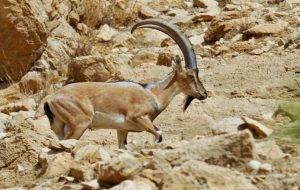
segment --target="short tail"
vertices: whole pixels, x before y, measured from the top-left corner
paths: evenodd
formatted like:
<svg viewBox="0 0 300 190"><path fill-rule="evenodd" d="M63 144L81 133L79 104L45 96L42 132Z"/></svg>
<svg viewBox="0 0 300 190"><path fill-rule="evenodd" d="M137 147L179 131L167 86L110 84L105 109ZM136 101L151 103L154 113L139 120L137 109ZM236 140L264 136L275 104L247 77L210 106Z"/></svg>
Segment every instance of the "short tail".
<svg viewBox="0 0 300 190"><path fill-rule="evenodd" d="M50 124L52 124L54 119L54 115L51 111L48 103L47 101L44 105L44 111L48 118L50 122Z"/></svg>

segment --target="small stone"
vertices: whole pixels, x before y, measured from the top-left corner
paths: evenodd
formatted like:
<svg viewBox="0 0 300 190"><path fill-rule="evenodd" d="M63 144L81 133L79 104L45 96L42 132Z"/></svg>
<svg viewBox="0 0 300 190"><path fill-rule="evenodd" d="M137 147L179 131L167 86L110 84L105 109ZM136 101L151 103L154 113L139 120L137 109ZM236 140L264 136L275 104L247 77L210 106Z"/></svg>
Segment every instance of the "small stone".
<svg viewBox="0 0 300 190"><path fill-rule="evenodd" d="M75 178L74 180L74 177L64 176L60 176L58 179L59 182L74 182Z"/></svg>
<svg viewBox="0 0 300 190"><path fill-rule="evenodd" d="M265 50L263 50L259 48L260 49L255 49L250 52L248 52L252 55L260 55L265 52L263 51Z"/></svg>
<svg viewBox="0 0 300 190"><path fill-rule="evenodd" d="M272 170L272 165L267 163L264 163L263 165L262 163L259 169L259 170L267 172L271 172Z"/></svg>
<svg viewBox="0 0 300 190"><path fill-rule="evenodd" d="M256 160L252 160L248 162L247 167L252 170L256 170L256 171L260 169L261 165L262 165L261 162L260 162Z"/></svg>
<svg viewBox="0 0 300 190"><path fill-rule="evenodd" d="M95 176L94 167L86 162L82 161L73 161L71 165L70 166L69 176L74 177L76 181L89 181L93 179L94 179Z"/></svg>
<svg viewBox="0 0 300 190"><path fill-rule="evenodd" d="M204 34L202 35L196 35L189 38L189 39L193 46L194 45L201 45L204 41Z"/></svg>
<svg viewBox="0 0 300 190"><path fill-rule="evenodd" d="M1 132L0 135L0 140L6 137L7 135L7 133L5 133Z"/></svg>
<svg viewBox="0 0 300 190"><path fill-rule="evenodd" d="M270 129L269 128L254 120L244 116L243 118L242 116L242 120L245 122L246 126L245 127L247 128L253 133L254 137L261 138L263 138L271 135L273 131L274 130Z"/></svg>
<svg viewBox="0 0 300 190"><path fill-rule="evenodd" d="M145 19L148 18L153 18L158 17L160 13L147 6L142 6L141 10L140 11L141 17Z"/></svg>
<svg viewBox="0 0 300 190"><path fill-rule="evenodd" d="M157 62L156 64L159 65L163 65L169 67L171 66L172 62L172 54L170 53L166 53L162 52L164 53L160 53L158 57Z"/></svg>
<svg viewBox="0 0 300 190"><path fill-rule="evenodd" d="M73 139L68 139L66 140L62 140L59 142L62 147L68 150L71 150L72 149L77 145L78 141L79 140Z"/></svg>
<svg viewBox="0 0 300 190"><path fill-rule="evenodd" d="M218 2L214 0L193 0L193 4L194 6L203 8L216 7L218 6Z"/></svg>
<svg viewBox="0 0 300 190"><path fill-rule="evenodd" d="M153 188L148 184L141 181L134 181L130 180L126 180L121 183L117 185L110 189L111 190L153 190Z"/></svg>
<svg viewBox="0 0 300 190"><path fill-rule="evenodd" d="M110 154L103 148L101 146L97 145L89 145L82 147L77 150L74 151L74 159L79 161L80 160L88 161L88 162L92 164L97 162L98 161L109 161L111 158Z"/></svg>
<svg viewBox="0 0 300 190"><path fill-rule="evenodd" d="M117 31L113 28L106 24L102 26L101 26L99 30L97 35L97 39L101 42L106 42L110 41L115 34L117 34Z"/></svg>
<svg viewBox="0 0 300 190"><path fill-rule="evenodd" d="M83 186L83 190L98 190L100 187L96 179L94 180L89 181L87 182L83 182L79 183Z"/></svg>
<svg viewBox="0 0 300 190"><path fill-rule="evenodd" d="M100 183L117 184L123 181L132 177L140 171L142 166L138 159L133 156L132 154L125 152L114 158L110 161L99 165L98 174L98 182Z"/></svg>
<svg viewBox="0 0 300 190"><path fill-rule="evenodd" d="M263 35L272 34L276 34L280 33L284 31L284 27L280 24L274 24L266 23L264 24L259 24L251 28L246 31L245 30L245 34L254 35Z"/></svg>

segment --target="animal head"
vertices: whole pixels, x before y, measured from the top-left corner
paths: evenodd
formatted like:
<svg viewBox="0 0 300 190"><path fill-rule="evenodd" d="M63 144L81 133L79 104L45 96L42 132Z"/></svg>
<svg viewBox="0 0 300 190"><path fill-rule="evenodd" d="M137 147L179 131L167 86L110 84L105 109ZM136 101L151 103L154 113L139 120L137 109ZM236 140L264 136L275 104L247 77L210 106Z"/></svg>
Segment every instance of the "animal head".
<svg viewBox="0 0 300 190"><path fill-rule="evenodd" d="M184 105L184 110L186 110L192 101L193 99L197 99L202 100L207 98L207 92L200 80L199 81L196 56L190 41L176 26L170 23L165 20L158 18L154 18L150 19L146 19L134 25L131 32L138 28L152 28L163 32L170 36L179 46L183 54L185 62L185 68L180 65L181 60L179 56L177 56L173 59L175 76L174 78L178 83L182 92L187 95Z"/></svg>
<svg viewBox="0 0 300 190"><path fill-rule="evenodd" d="M181 63L181 59L180 56L176 55L176 56L172 61L173 72L175 73L174 76L173 80L176 81L181 90L181 92L187 95L186 102L184 106L184 110L186 110L189 105L192 101L193 99L197 99L202 100L206 98L207 98L207 92L203 85L198 76L198 72L199 72L198 68L194 68L194 69L182 67Z"/></svg>

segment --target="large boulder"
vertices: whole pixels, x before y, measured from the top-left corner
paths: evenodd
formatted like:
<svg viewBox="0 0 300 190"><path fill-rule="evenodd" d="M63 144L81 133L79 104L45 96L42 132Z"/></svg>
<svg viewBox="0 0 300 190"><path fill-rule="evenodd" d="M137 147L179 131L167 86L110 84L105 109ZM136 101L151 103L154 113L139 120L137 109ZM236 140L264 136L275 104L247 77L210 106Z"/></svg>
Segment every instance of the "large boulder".
<svg viewBox="0 0 300 190"><path fill-rule="evenodd" d="M68 76L69 78L74 80L74 82L79 82L92 81L101 82L106 81L111 78L114 78L115 70L116 70L112 62L111 62L104 57L102 56L82 56L74 59L69 65L68 72Z"/></svg>
<svg viewBox="0 0 300 190"><path fill-rule="evenodd" d="M186 162L179 167L174 167L169 174L164 176L163 184L161 189L164 190L170 189L174 190L191 189L216 190L215 189L229 190L233 189L254 190L258 190L243 174L233 171L229 169L216 166L209 165L204 162L194 161L196 160L191 160Z"/></svg>
<svg viewBox="0 0 300 190"><path fill-rule="evenodd" d="M24 74L28 72L32 65L39 59L43 52L47 38L47 32L43 23L39 21L36 17L28 0L2 0L0 3L0 24L1 22L0 39L1 40L0 47L1 52L0 55L0 78L8 80L19 80Z"/></svg>

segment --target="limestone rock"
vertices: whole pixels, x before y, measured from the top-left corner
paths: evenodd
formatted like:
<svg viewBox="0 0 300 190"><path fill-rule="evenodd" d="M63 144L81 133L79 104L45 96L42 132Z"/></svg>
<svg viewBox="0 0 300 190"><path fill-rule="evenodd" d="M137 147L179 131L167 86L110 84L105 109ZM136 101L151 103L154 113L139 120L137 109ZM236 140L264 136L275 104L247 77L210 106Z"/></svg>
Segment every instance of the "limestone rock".
<svg viewBox="0 0 300 190"><path fill-rule="evenodd" d="M23 1L19 0L4 0L0 2L0 10L1 14L0 18L1 26L0 36L1 42L0 47L1 51L0 58L0 78L15 81L20 79L31 67L41 56L45 46L47 38L47 32L44 23L40 22L35 16L35 13L32 8L30 3L28 3L28 0Z"/></svg>
<svg viewBox="0 0 300 190"><path fill-rule="evenodd" d="M231 38L237 34L238 32L242 31L244 26L248 26L255 22L257 18L250 17L244 18L246 17L241 18L229 19L228 16L217 16L217 17L213 19L206 33L205 32L204 40L207 42L212 42L220 40L221 38L228 39L226 38Z"/></svg>
<svg viewBox="0 0 300 190"><path fill-rule="evenodd" d="M161 190L173 189L171 190L194 189L212 190L216 189L229 190L233 189L254 190L258 190L258 188L252 184L250 180L246 179L244 175L238 172L234 172L229 169L211 165L209 165L203 162L192 160L186 162L179 167L174 167L170 173L164 177Z"/></svg>
<svg viewBox="0 0 300 190"><path fill-rule="evenodd" d="M124 47L131 48L133 47L135 42L135 38L130 33L126 32L121 32L113 36L112 41L113 46L114 48L119 47Z"/></svg>
<svg viewBox="0 0 300 190"><path fill-rule="evenodd" d="M263 24L259 24L251 28L246 31L245 30L245 34L252 35L263 35L274 34L278 34L283 32L285 28L280 24L276 24L267 23Z"/></svg>
<svg viewBox="0 0 300 190"><path fill-rule="evenodd" d="M255 157L253 137L249 131L245 129L245 131L238 132L222 135L204 138L198 138L196 137L188 143L178 148L171 150L159 150L153 151L153 158L150 164L154 168L163 168L165 169L170 168L170 165L179 165L184 162L191 159L198 160L204 160L208 163L221 166L244 166L240 164L247 160L249 160ZM233 163L232 160L236 160Z"/></svg>
<svg viewBox="0 0 300 190"><path fill-rule="evenodd" d="M147 6L142 6L141 11L140 9L140 14L142 18L146 19L147 18L153 18L158 17L160 13Z"/></svg>
<svg viewBox="0 0 300 190"><path fill-rule="evenodd" d="M93 166L87 163L88 162L80 161L73 161L70 166L70 170L68 175L72 177L77 181L89 181L93 180L96 176Z"/></svg>
<svg viewBox="0 0 300 190"><path fill-rule="evenodd" d="M60 153L53 155L48 155L44 153L39 155L39 163L41 167L41 171L40 174L49 178L67 174L69 172L70 166L72 162L72 157L70 153L62 152L64 153Z"/></svg>
<svg viewBox="0 0 300 190"><path fill-rule="evenodd" d="M218 2L214 0L193 0L193 2L194 6L203 8L216 7L218 6Z"/></svg>
<svg viewBox="0 0 300 190"><path fill-rule="evenodd" d="M117 184L127 179L131 178L140 171L142 166L138 159L136 158L132 155L126 152L125 152L107 162L103 164L100 164L99 169L98 182L100 183Z"/></svg>
<svg viewBox="0 0 300 190"><path fill-rule="evenodd" d="M87 161L92 164L96 163L98 161L102 161L106 162L110 160L111 158L110 154L105 150L105 149L98 145L86 145L74 151L74 156L75 160L83 160Z"/></svg>
<svg viewBox="0 0 300 190"><path fill-rule="evenodd" d="M271 140L270 141L266 141L258 143L255 144L255 151L256 153L259 157L260 158L264 160L278 160L284 158L288 156L287 154L283 153L279 146L277 145L275 141Z"/></svg>
<svg viewBox="0 0 300 190"><path fill-rule="evenodd" d="M32 72L28 72L24 77L23 75L22 79L21 79L19 84L22 91L26 93L36 93L40 90L42 90L45 86L45 79L42 75L41 73L34 71L30 71Z"/></svg>
<svg viewBox="0 0 300 190"><path fill-rule="evenodd" d="M245 127L249 129L249 130L253 132L253 135L258 138L263 138L271 135L273 131L274 130L270 129L269 128L254 120L247 117L242 117L242 118L245 123Z"/></svg>
<svg viewBox="0 0 300 190"><path fill-rule="evenodd" d="M243 120L239 118L235 117L229 117L227 118L221 119L221 120L211 126L213 134L216 135L224 134L234 132L236 132L243 127L240 127L244 124Z"/></svg>
<svg viewBox="0 0 300 190"><path fill-rule="evenodd" d="M153 62L155 62L157 57L156 56L155 52L152 51L147 49L143 49L139 51L138 51L136 55L135 54L132 60L131 66L135 67L140 66L146 63Z"/></svg>
<svg viewBox="0 0 300 190"><path fill-rule="evenodd" d="M216 16L220 14L220 9L217 7L215 7L210 9L206 12L202 13L197 13L194 19L192 20L200 22L205 21L209 21L213 20Z"/></svg>
<svg viewBox="0 0 300 190"><path fill-rule="evenodd" d="M80 38L80 36L75 30L66 20L61 20L57 21L55 20L52 24L54 25L52 30L52 27L50 35L47 40L47 47L42 57L46 59L53 69L54 68L55 68L62 72L66 72L67 68L67 64L61 64L70 60L70 58L74 56L78 50Z"/></svg>
<svg viewBox="0 0 300 190"><path fill-rule="evenodd" d="M134 181L130 180L126 180L121 183L117 185L112 188L109 189L112 190L153 190L153 188L148 184L141 181Z"/></svg>
<svg viewBox="0 0 300 190"><path fill-rule="evenodd" d="M77 145L78 141L79 140L73 139L69 139L65 140L61 140L59 143L62 147L63 148L67 150L71 150L72 149Z"/></svg>
<svg viewBox="0 0 300 190"><path fill-rule="evenodd" d="M12 112L27 111L33 110L36 106L36 103L34 99L30 98L26 99L25 99L15 102L16 103L11 103L4 106L0 106L0 113L3 113L8 114Z"/></svg>
<svg viewBox="0 0 300 190"><path fill-rule="evenodd" d="M260 168L262 164L262 163L256 160L252 160L250 161L249 161L247 165L249 169L258 171Z"/></svg>
<svg viewBox="0 0 300 190"><path fill-rule="evenodd" d="M105 57L101 55L98 55L94 56L83 56L75 58L69 65L68 71L68 75L69 79L73 79L75 83L76 82L81 82L90 81L101 82L106 81L111 78L114 78L115 72L115 68L112 62L105 58Z"/></svg>
<svg viewBox="0 0 300 190"><path fill-rule="evenodd" d="M100 189L100 187L97 181L98 180L93 180L86 182L82 182L81 185L82 185L84 190L96 190Z"/></svg>
<svg viewBox="0 0 300 190"><path fill-rule="evenodd" d="M171 66L172 62L172 56L174 56L170 53L166 53L162 52L164 53L160 53L157 59L157 63L155 64L159 65L163 65L169 67Z"/></svg>
<svg viewBox="0 0 300 190"><path fill-rule="evenodd" d="M98 32L97 36L97 40L101 42L106 42L110 41L115 34L117 34L117 30L116 30L108 25L106 24L102 26L101 26Z"/></svg>

